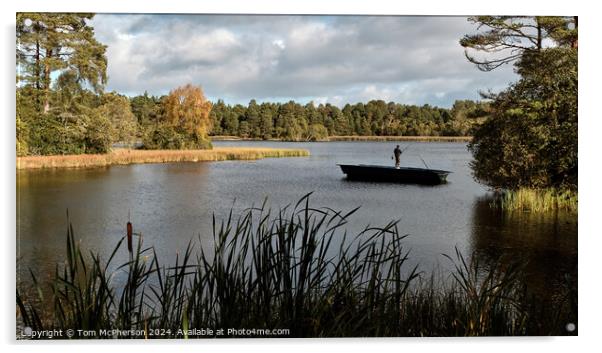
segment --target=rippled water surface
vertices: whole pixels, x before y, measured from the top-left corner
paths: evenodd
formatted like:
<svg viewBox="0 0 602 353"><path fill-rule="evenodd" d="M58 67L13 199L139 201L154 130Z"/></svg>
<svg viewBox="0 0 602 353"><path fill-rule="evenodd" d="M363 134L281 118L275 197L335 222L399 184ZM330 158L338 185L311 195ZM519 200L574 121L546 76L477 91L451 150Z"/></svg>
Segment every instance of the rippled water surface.
<svg viewBox="0 0 602 353"><path fill-rule="evenodd" d="M202 247L212 244L211 225L212 213L218 220L225 218L232 206L236 215L247 207L260 205L267 196L269 206L274 208L293 203L306 193L313 192L311 199L314 206L345 210L361 206L347 227L350 233L358 232L368 225L382 226L392 220L399 220L399 231L409 235L405 241L413 263L420 263L424 271L437 268L445 273L452 264L440 254L453 254L455 246L465 254L474 253L485 259L495 259L504 254L525 260L525 268L534 285L544 289L551 288L567 274L576 275L577 253L577 225L575 217L559 214L542 217L526 215L504 215L490 208L486 189L472 179L469 166L471 156L463 143L399 143L410 146L402 157L402 165L423 167L422 159L432 168L449 170L448 184L432 187L426 186L346 181L336 163L392 164L391 156L395 142L365 142L295 143L265 142L215 142L216 146L259 146L304 148L312 152L310 157L202 163L152 164L101 168L46 171L21 171L17 173L18 213L17 211L19 273L31 268L42 277L54 271L56 263L64 261L65 237L67 226L67 211L77 237L87 248L107 254L125 232L125 224L130 218L136 231L143 233L145 245L153 245L165 262L171 262L171 255L183 250L191 239L199 239Z"/></svg>

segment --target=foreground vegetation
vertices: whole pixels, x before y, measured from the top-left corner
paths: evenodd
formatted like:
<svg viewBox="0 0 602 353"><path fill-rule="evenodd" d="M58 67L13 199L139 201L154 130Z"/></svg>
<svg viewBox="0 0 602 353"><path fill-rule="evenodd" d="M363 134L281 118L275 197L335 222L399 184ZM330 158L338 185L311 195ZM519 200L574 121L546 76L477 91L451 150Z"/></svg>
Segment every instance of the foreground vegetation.
<svg viewBox="0 0 602 353"><path fill-rule="evenodd" d="M234 160L254 160L263 158L282 157L294 157L309 156L309 151L302 149L286 149L243 147L222 147L209 150L141 150L117 149L107 154L69 155L47 156L30 156L17 158L17 169L65 168L92 167L125 164L154 163L193 162Z"/></svg>
<svg viewBox="0 0 602 353"><path fill-rule="evenodd" d="M348 238L344 226L355 210L345 213L310 207L308 194L296 204L273 213L263 207L250 209L235 221L231 215L220 223L213 219L213 247L211 251L196 250L192 244L169 265L160 263L152 246L144 249L142 237L133 232L131 224L108 259L81 249L72 228L68 229L66 263L57 267L49 288L52 295L46 297L34 275L32 291L17 285L18 325L35 329L140 330L138 338L153 337L152 329L165 329L169 337L193 337L192 328L231 328L288 329L291 337L537 335L566 335L565 324L577 322L576 283L569 283L550 303L532 296L524 286L520 265L483 264L477 258L465 259L457 250L453 260L456 264L452 284L439 283L422 275L418 268L408 266L408 252L403 246L405 236L400 233L395 221L381 228L367 228L355 236ZM131 260L116 268L112 262L117 253L128 251ZM117 278L124 279L117 287Z"/></svg>

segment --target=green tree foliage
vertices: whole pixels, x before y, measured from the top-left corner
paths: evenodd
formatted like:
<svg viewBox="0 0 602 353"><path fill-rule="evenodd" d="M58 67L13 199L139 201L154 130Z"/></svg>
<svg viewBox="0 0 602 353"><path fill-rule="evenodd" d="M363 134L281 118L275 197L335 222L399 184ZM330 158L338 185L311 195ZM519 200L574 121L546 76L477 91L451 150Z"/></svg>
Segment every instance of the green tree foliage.
<svg viewBox="0 0 602 353"><path fill-rule="evenodd" d="M36 101L38 108L48 113L50 101L51 77L53 73L59 70L72 72L77 78L77 82L89 84L96 92L101 90L106 81L106 72L107 60L105 55L106 47L95 39L93 28L87 23L95 15L88 13L17 13L17 50L18 80L31 85L37 90ZM43 109L40 103L43 98Z"/></svg>
<svg viewBox="0 0 602 353"><path fill-rule="evenodd" d="M259 104L252 100L247 107L240 105L229 106L219 99L211 111L212 135L227 135L258 139L268 139L273 138L296 141L305 141L322 140L329 136L343 136L347 135L366 136L460 136L469 134L472 126L483 120L488 113L488 103L468 101L457 101L452 109L447 109L425 105L421 107L374 100L367 103L347 104L342 109L330 104L321 104L317 106L313 103L301 105L293 101L285 103L270 103L266 102Z"/></svg>
<svg viewBox="0 0 602 353"><path fill-rule="evenodd" d="M143 95L132 97L130 101L131 110L135 117L138 125L138 132L146 131L151 126L157 123L160 119L160 118L164 113L163 111L160 97L151 96L150 97L146 91Z"/></svg>
<svg viewBox="0 0 602 353"><path fill-rule="evenodd" d="M110 149L115 135L114 131L116 130L109 116L104 114L103 109L94 109L90 111L89 115L84 117L84 121L87 125L84 137L84 153L107 153Z"/></svg>
<svg viewBox="0 0 602 353"><path fill-rule="evenodd" d="M17 89L16 94L16 148L18 156L23 156L29 154L29 140L31 132L31 122L33 117L37 116L37 112L34 104L33 93L34 90L30 87Z"/></svg>
<svg viewBox="0 0 602 353"><path fill-rule="evenodd" d="M29 126L19 117L19 113L17 113L16 120L16 148L17 156L24 156L28 154L28 150L27 137L29 134Z"/></svg>
<svg viewBox="0 0 602 353"><path fill-rule="evenodd" d="M131 110L130 102L128 98L113 92L102 96L102 105L95 109L98 114L108 119L110 123L110 135L112 143L119 142L129 145L135 142L137 130L137 122L136 117Z"/></svg>
<svg viewBox="0 0 602 353"><path fill-rule="evenodd" d="M17 36L16 51L17 73L17 151L19 155L38 154L102 153L110 150L111 132L115 130L109 119L96 109L103 104L99 95L106 81L106 72L107 60L105 55L106 47L94 39L94 29L88 24L94 15L85 13L17 13Z"/></svg>
<svg viewBox="0 0 602 353"><path fill-rule="evenodd" d="M442 114L441 118L444 124L443 135L451 135L464 136L471 135L473 126L475 126L484 120L489 114L489 105L480 104L469 100L457 100L448 114Z"/></svg>
<svg viewBox="0 0 602 353"><path fill-rule="evenodd" d="M188 140L185 135L172 126L162 123L158 123L155 127L148 130L143 139L144 148L149 149L177 149L194 148Z"/></svg>
<svg viewBox="0 0 602 353"><path fill-rule="evenodd" d="M319 123L309 125L307 140L314 141L322 141L327 139L328 135L328 131L323 125Z"/></svg>
<svg viewBox="0 0 602 353"><path fill-rule="evenodd" d="M17 88L17 110L19 118L27 127L27 136L18 136L27 146L28 154L41 155L60 154L101 153L107 152L110 147L110 137L113 130L110 124L106 126L104 117L99 117L95 111L101 102L99 96L92 92L81 87L72 71L65 71L56 81L53 88L50 92L51 109L47 112L39 112L36 108L36 102L30 98L35 96L35 88L28 86ZM98 133L106 134L108 138L99 138ZM98 128L96 124L103 127Z"/></svg>
<svg viewBox="0 0 602 353"><path fill-rule="evenodd" d="M555 41L548 47L536 47L522 51L515 64L516 70L521 76L520 80L501 93L487 95L492 100L490 117L481 125L475 129L474 138L469 147L475 157L472 166L476 178L489 186L513 189L524 187L544 188L548 187L577 188L577 87L578 83L577 70L577 49L576 22L574 18L556 18L535 18L531 21L542 26L547 39Z"/></svg>

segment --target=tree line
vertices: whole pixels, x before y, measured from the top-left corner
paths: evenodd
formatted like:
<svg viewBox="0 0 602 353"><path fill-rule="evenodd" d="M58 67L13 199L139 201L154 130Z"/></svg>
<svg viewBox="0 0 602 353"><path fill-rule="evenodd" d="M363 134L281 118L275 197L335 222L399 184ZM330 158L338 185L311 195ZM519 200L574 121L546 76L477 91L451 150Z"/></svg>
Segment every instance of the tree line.
<svg viewBox="0 0 602 353"><path fill-rule="evenodd" d="M311 141L322 140L330 136L344 136L348 135L367 136L403 136L460 136L469 134L472 126L487 115L487 104L468 100L456 101L451 110L427 105L421 106L407 105L379 100L373 100L366 103L346 104L342 109L329 103L316 105L312 102L303 104L293 101L282 103L265 102L259 103L253 99L246 106L240 104L230 105L219 99L213 106L209 115L211 120L211 135L225 135L257 139L279 139L291 141ZM132 109L142 129L153 124L162 115L164 97L156 97L145 94L131 99Z"/></svg>

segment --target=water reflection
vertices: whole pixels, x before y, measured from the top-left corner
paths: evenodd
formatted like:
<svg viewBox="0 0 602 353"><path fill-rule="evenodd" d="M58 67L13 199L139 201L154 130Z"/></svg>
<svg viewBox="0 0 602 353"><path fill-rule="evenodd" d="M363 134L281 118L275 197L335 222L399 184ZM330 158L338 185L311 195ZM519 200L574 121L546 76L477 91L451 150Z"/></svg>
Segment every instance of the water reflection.
<svg viewBox="0 0 602 353"><path fill-rule="evenodd" d="M179 248L184 248L189 240L201 229L198 225L209 219L211 197L202 192L209 166L205 163L183 163L177 164L138 165L88 169L23 171L17 174L17 257L21 261L17 271L27 279L30 267L38 273L52 273L56 264L64 261L66 232L70 222L73 226L76 238L85 248L107 256L124 234L126 221L130 220L134 223L136 232L142 232L146 238L145 243L155 245L162 256L171 257ZM181 227L172 216L176 212L190 227ZM172 229L185 229L182 235L174 236ZM128 259L124 253L115 258L118 263ZM199 209L208 211L199 215Z"/></svg>
<svg viewBox="0 0 602 353"><path fill-rule="evenodd" d="M473 209L472 224L472 230L469 245L470 250L481 263L489 264L517 262L521 264L524 275L525 284L529 291L543 300L547 300L565 289L567 285L576 285L577 275L577 216L562 212L554 212L541 215L522 212L504 212L490 207L492 196L476 198Z"/></svg>

